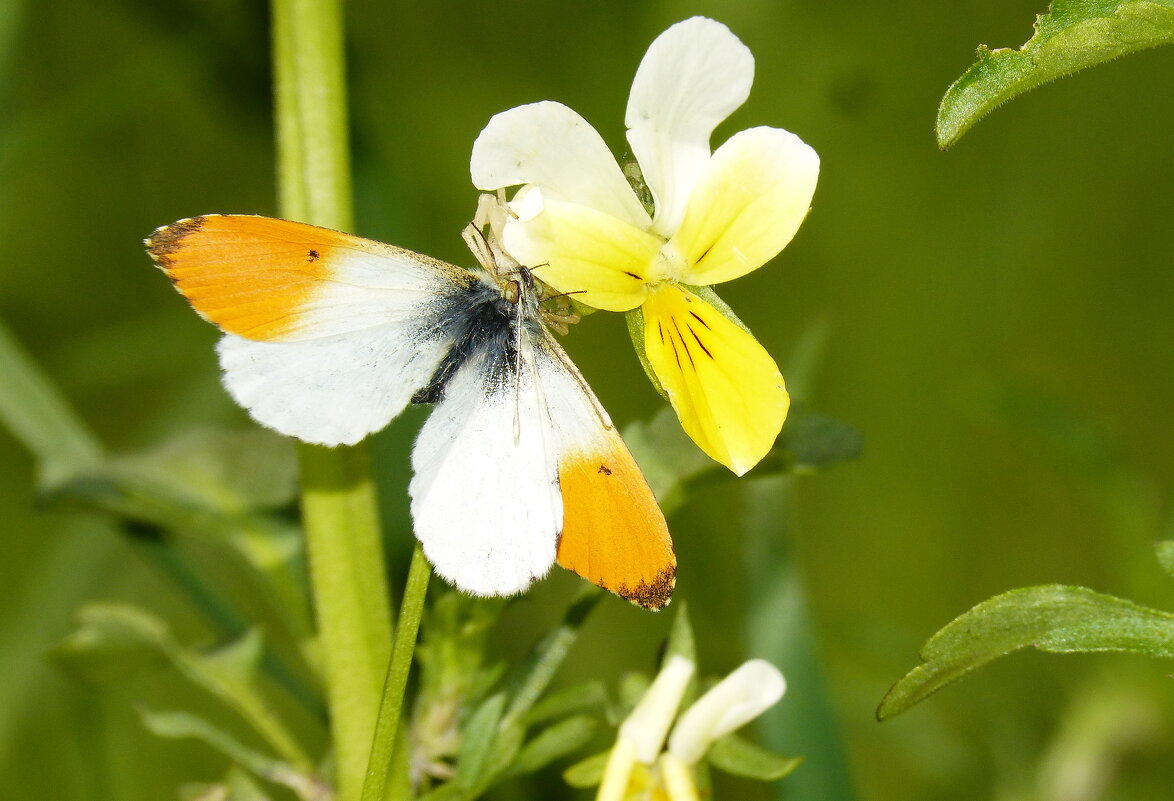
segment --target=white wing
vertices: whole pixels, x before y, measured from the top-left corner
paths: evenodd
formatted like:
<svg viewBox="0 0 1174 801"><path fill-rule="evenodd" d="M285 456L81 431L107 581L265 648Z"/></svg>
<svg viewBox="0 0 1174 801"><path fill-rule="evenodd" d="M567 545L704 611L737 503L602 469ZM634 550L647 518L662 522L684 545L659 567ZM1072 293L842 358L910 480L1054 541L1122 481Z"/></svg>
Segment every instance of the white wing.
<svg viewBox="0 0 1174 801"><path fill-rule="evenodd" d="M231 396L261 424L305 441L331 446L354 443L382 428L403 410L414 392L426 384L451 344L450 340L421 337L419 326L409 323L387 324L320 339L295 342L258 342L227 333L217 345L224 384Z"/></svg>
<svg viewBox="0 0 1174 801"><path fill-rule="evenodd" d="M541 385L537 383L532 342L523 336L521 375L501 362L509 356L483 350L468 361L448 382L443 399L423 426L413 452L414 477L410 486L411 506L416 534L437 572L463 590L478 595L505 595L519 592L547 572L554 561L563 512L558 483L558 464L551 450L548 415Z"/></svg>
<svg viewBox="0 0 1174 801"><path fill-rule="evenodd" d="M218 347L227 390L259 423L304 440L325 445L351 444L386 425L429 380L453 342L444 322L459 308L475 279L466 271L400 248L300 223L246 215L211 215L182 221L158 230L147 241L149 252L196 310L227 333Z"/></svg>

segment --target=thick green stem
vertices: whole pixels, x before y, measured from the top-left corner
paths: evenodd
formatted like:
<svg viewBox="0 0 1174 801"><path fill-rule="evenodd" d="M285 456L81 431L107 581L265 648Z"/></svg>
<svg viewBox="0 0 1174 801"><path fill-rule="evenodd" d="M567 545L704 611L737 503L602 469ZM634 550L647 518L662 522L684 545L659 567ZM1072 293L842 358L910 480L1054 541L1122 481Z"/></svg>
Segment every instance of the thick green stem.
<svg viewBox="0 0 1174 801"><path fill-rule="evenodd" d="M364 447L329 449L304 444L299 448L303 516L331 719L338 801L357 801L362 790L384 672L390 652L391 623L383 553L369 455ZM343 230L352 228L352 220L343 55L342 16L339 0L273 0L274 61L280 204L283 217Z"/></svg>
<svg viewBox="0 0 1174 801"><path fill-rule="evenodd" d="M402 712L404 693L412 661L431 569L418 542L414 550L397 625L394 646L389 664L368 766L366 782L363 788L362 801L383 801L387 790L388 777Z"/></svg>

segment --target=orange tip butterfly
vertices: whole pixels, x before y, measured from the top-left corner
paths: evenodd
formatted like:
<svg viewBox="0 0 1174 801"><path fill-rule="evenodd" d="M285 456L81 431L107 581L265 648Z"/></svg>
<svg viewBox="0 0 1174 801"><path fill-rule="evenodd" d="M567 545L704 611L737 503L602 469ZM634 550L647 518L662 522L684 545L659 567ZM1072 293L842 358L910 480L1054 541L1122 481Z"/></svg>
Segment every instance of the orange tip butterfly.
<svg viewBox="0 0 1174 801"><path fill-rule="evenodd" d="M506 211L487 195L465 237L483 269L476 273L397 247L301 223L251 215L209 215L182 220L156 230L144 243L153 259L198 313L225 332L217 348L227 391L261 424L304 441L330 446L352 444L383 428L410 403L436 404L418 435L412 454L411 509L416 535L437 572L464 591L483 596L518 594L547 572L554 562L642 607L659 610L669 602L675 582L675 559L664 517L637 465L594 394L546 327L560 319L540 308L541 290L531 273L500 250L495 233Z"/></svg>

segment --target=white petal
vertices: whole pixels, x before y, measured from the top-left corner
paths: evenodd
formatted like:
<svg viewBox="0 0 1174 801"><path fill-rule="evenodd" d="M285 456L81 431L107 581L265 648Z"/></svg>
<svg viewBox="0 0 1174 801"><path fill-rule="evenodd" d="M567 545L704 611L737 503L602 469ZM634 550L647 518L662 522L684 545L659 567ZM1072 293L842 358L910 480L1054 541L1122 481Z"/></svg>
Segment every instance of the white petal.
<svg viewBox="0 0 1174 801"><path fill-rule="evenodd" d="M714 128L747 99L753 79L754 61L750 51L721 23L702 17L695 17L672 26L652 43L635 76L625 117L629 143L656 201L653 230L669 239L680 223L691 188L704 168L710 154L709 141Z"/></svg>
<svg viewBox="0 0 1174 801"><path fill-rule="evenodd" d="M670 725L676 714L682 697L695 668L693 662L681 656L673 656L661 670L634 710L621 725L619 732L620 738L630 740L635 746L636 759L646 764L652 764L661 750Z"/></svg>
<svg viewBox="0 0 1174 801"><path fill-rule="evenodd" d="M686 711L676 725L669 740L669 751L687 764L694 764L700 760L715 740L739 728L778 702L784 694L786 685L781 672L772 664L763 660L750 660L742 665L703 696Z"/></svg>
<svg viewBox="0 0 1174 801"><path fill-rule="evenodd" d="M560 103L545 101L511 109L493 116L472 146L471 174L474 185L486 191L523 184L537 184L553 197L592 207L641 228L649 226L648 215L632 190L606 144L595 129L573 110Z"/></svg>

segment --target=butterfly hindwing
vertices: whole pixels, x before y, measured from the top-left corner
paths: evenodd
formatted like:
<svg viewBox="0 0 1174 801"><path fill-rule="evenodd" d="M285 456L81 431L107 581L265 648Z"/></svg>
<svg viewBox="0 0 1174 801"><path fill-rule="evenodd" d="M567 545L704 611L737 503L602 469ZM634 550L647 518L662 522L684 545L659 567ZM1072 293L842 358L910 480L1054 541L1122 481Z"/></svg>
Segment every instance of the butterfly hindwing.
<svg viewBox="0 0 1174 801"><path fill-rule="evenodd" d="M668 604L675 584L676 561L664 516L638 466L593 393L558 344L548 336L539 360L553 440L557 443L558 469L565 516L556 557L560 565L638 605L654 610Z"/></svg>
<svg viewBox="0 0 1174 801"><path fill-rule="evenodd" d="M480 595L506 595L523 591L532 581L546 574L554 561L557 538L563 515L556 462L552 451L541 386L531 368L517 369L516 353L501 347L484 347L470 355L445 384L437 404L419 434L412 455L411 509L416 533L436 571L465 591ZM531 361L532 344L528 337L520 338L523 366Z"/></svg>

